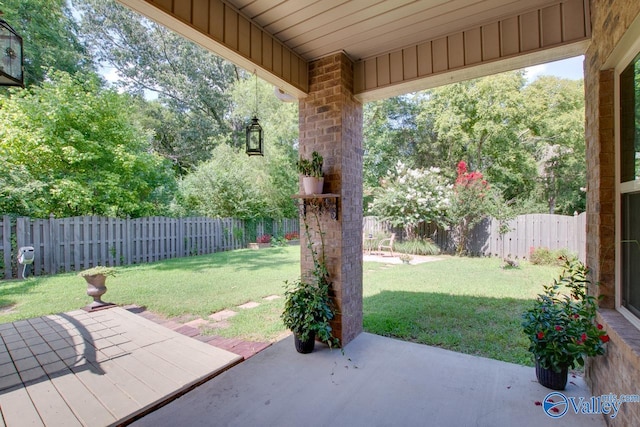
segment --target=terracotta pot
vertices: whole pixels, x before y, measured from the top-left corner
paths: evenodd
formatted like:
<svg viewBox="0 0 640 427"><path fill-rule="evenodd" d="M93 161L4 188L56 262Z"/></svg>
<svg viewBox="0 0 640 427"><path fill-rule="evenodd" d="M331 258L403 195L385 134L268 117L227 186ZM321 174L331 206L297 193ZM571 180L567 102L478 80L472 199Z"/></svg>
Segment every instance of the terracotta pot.
<svg viewBox="0 0 640 427"><path fill-rule="evenodd" d="M307 195L322 194L323 190L324 177L320 178L310 177L305 176L302 178L304 193Z"/></svg>

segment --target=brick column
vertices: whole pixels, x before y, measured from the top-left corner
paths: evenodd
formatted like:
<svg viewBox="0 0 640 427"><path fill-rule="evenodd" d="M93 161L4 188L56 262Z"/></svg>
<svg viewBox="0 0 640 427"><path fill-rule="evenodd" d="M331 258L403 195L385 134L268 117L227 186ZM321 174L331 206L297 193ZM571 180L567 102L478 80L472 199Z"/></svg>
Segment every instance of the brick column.
<svg viewBox="0 0 640 427"><path fill-rule="evenodd" d="M326 262L332 283L334 300L338 313L332 325L336 337L345 345L357 336L362 330L362 169L363 165L362 136L363 119L362 114L362 104L353 97L353 64L344 54L340 53L312 62L309 67L309 95L299 102L300 155L310 159L312 151L317 151L324 157L325 193L340 194L338 219L333 219L327 213L320 215L320 226L324 235ZM301 235L301 272L303 277L308 277L313 265L305 236ZM311 238L317 244L319 237L315 229ZM301 232L305 227L301 222Z"/></svg>
<svg viewBox="0 0 640 427"><path fill-rule="evenodd" d="M614 77L612 69L602 71L589 67L585 82L587 96L586 111L587 174L588 187L587 208L587 264L591 270L592 288L589 293L603 297L598 306L605 308L615 308L615 217L615 213L614 118Z"/></svg>

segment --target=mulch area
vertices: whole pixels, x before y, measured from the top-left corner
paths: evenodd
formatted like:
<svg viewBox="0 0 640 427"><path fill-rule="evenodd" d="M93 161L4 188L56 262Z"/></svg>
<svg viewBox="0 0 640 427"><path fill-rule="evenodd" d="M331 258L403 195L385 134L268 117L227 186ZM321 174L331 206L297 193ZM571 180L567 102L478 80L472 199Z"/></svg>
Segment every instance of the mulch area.
<svg viewBox="0 0 640 427"><path fill-rule="evenodd" d="M218 348L223 349L241 356L246 360L261 351L269 347L272 344L268 342L256 342L246 341L235 338L228 338L212 335L202 335L199 328L181 323L175 320L165 318L155 313L148 311L143 307L135 305L129 305L122 308L138 315L181 334L198 340Z"/></svg>

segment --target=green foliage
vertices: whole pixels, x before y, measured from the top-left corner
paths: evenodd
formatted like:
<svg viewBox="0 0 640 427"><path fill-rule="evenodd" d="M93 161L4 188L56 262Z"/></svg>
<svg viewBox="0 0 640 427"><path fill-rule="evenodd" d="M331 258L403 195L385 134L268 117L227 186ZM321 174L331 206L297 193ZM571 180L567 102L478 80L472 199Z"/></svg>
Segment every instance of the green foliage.
<svg viewBox="0 0 640 427"><path fill-rule="evenodd" d="M150 107L147 124L154 130L155 146L165 156L176 161L176 168L182 174L210 156L211 141L218 141L223 137L228 138L234 146L239 147L244 138L244 124L236 125L228 121L231 104L228 88L239 78L236 66L167 28L145 18L130 9L110 0L75 0L74 5L81 15L81 28L85 41L97 62L113 67L118 73L120 79L117 85L128 92L136 94L153 93L158 95L158 104Z"/></svg>
<svg viewBox="0 0 640 427"><path fill-rule="evenodd" d="M299 173L305 176L310 177L321 178L323 175L323 158L317 151L313 151L311 159L305 159L301 157L297 162L297 169Z"/></svg>
<svg viewBox="0 0 640 427"><path fill-rule="evenodd" d="M328 288L314 284L307 283L301 280L297 280L292 282L285 282L285 303L283 312L281 318L285 326L295 334L303 341L307 341L312 333L320 340L332 345L336 342L332 335L332 329L329 322L335 316L331 307L331 302L328 295Z"/></svg>
<svg viewBox="0 0 640 427"><path fill-rule="evenodd" d="M270 153L265 153L265 158L248 157L244 152L223 143L213 150L211 160L201 164L179 182L179 194L177 202L183 212L215 217L228 217L245 219L260 218L290 218L296 215L295 205L290 196L296 192L296 181L290 180L285 184L277 169L269 167L280 160L276 158L271 162Z"/></svg>
<svg viewBox="0 0 640 427"><path fill-rule="evenodd" d="M524 89L523 95L529 112L526 117L526 124L530 131L529 141L535 146L539 172L540 195L546 203L549 213L558 213L570 215L576 211L581 212L586 209L586 193L584 189L586 180L584 130L584 89L582 81L574 81L548 76L538 79Z"/></svg>
<svg viewBox="0 0 640 427"><path fill-rule="evenodd" d="M440 249L431 239L427 238L414 238L416 239L407 240L400 242L394 243L394 250L401 253L419 255L437 255L440 253Z"/></svg>
<svg viewBox="0 0 640 427"><path fill-rule="evenodd" d="M133 111L129 96L101 88L99 78L94 74L70 74L53 70L48 80L40 86L14 93L0 103L0 160L5 166L0 172L0 211L37 217L53 214L60 217L91 214L110 216L145 216L159 213L172 195L174 183L168 164L150 151L146 132L132 119Z"/></svg>
<svg viewBox="0 0 640 427"><path fill-rule="evenodd" d="M583 366L585 357L604 354L605 350L604 344L610 340L601 326L595 322L597 306L596 298L587 294L589 282L587 277L588 269L578 260L565 260L564 267L559 279L554 280L553 284L544 286L544 293L539 295L533 306L522 315L522 328L530 343L529 350L544 369L552 369L557 372L564 368L573 368L577 365ZM569 296L560 292L561 288L569 291Z"/></svg>
<svg viewBox="0 0 640 427"><path fill-rule="evenodd" d="M415 237L417 226L423 222L430 222L443 223L450 202L451 190L437 168L426 169L411 169L399 161L394 170L390 171L382 187L376 190L374 200L369 207L371 213L389 222L396 227L403 227L407 238L411 239Z"/></svg>
<svg viewBox="0 0 640 427"><path fill-rule="evenodd" d="M566 259L576 259L575 254L570 254L568 250L565 249L551 250L545 247L539 247L537 248L531 247L529 252L529 261L536 265L555 265L560 266L564 265Z"/></svg>
<svg viewBox="0 0 640 427"><path fill-rule="evenodd" d="M456 241L456 252L460 255L466 253L467 245L469 239L469 235L474 226L483 219L491 215L499 201L495 194L490 191L490 187L487 181L483 179L482 173L478 172L468 172L466 162L460 161L457 167L458 176L454 185L454 189L451 203L448 214L448 218L454 231L454 237Z"/></svg>
<svg viewBox="0 0 640 427"><path fill-rule="evenodd" d="M3 0L0 7L3 13L3 18L23 37L24 61L24 78L26 87L43 83L51 70L65 71L71 74L80 71L90 71L91 64L84 46L79 39L78 29L66 0Z"/></svg>
<svg viewBox="0 0 640 427"><path fill-rule="evenodd" d="M77 274L82 277L88 276L103 275L109 277L116 277L116 269L112 267L100 266L96 266L82 271Z"/></svg>
<svg viewBox="0 0 640 427"><path fill-rule="evenodd" d="M496 191L500 192L514 213L550 212L570 214L585 209L584 120L584 95L582 82L551 78L541 78L526 86L522 70L471 80L364 105L364 165L365 205L378 188L384 185L384 175L399 161L407 163L413 168L438 167L452 180L451 166L461 159L466 159L471 170L480 170Z"/></svg>

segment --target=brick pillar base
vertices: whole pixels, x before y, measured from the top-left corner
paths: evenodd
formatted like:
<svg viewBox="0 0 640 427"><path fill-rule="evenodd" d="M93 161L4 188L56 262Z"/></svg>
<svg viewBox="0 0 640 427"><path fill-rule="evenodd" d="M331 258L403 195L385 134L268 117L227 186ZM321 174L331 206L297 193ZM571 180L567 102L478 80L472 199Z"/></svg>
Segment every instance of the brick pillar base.
<svg viewBox="0 0 640 427"><path fill-rule="evenodd" d="M317 151L324 157L325 193L340 194L338 218L334 219L327 213L320 215L320 223L325 245L325 258L333 288L334 300L338 313L333 324L334 334L344 346L362 332L362 131L363 124L362 104L353 98L353 63L342 53L320 59L310 64L310 94L299 102L300 155L310 159L313 151ZM301 236L301 270L303 277L307 277L313 268L313 264L305 236ZM313 219L309 224L314 228L312 239L316 248L320 239ZM302 222L300 231L305 231Z"/></svg>

